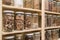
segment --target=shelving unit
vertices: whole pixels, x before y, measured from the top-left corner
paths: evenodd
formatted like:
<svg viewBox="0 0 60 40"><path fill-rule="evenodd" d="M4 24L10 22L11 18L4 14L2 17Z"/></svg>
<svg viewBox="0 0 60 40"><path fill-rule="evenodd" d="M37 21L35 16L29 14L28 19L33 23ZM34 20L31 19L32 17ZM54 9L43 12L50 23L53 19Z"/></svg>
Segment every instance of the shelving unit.
<svg viewBox="0 0 60 40"><path fill-rule="evenodd" d="M33 9L27 8L23 8L12 6L10 6L2 4L2 0L0 0L0 40L2 40L2 35L5 35L18 33L24 33L31 32L40 31L41 33L41 38L42 36L41 40L45 40L45 30L50 29L56 29L60 28L60 26L54 27L56 26L46 27L45 26L45 13L50 14L59 14L60 16L60 13L57 12L45 11L45 0L42 0L42 8L41 9L43 10ZM3 18L2 15L2 11L3 7L5 9L18 10L25 11L36 12L37 12L42 15L39 15L43 18L40 20L42 20L41 24L41 28L32 29L26 30L17 31L9 32L3 32L2 29L2 24L3 26L2 21L3 23L2 18Z"/></svg>

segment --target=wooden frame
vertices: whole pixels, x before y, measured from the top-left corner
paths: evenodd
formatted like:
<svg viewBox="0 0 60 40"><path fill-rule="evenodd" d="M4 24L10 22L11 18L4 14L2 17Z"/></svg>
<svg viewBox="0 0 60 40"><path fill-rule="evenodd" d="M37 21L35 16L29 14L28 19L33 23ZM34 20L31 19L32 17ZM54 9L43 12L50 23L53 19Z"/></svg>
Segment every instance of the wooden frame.
<svg viewBox="0 0 60 40"><path fill-rule="evenodd" d="M2 40L2 35L12 34L17 33L21 33L30 32L37 31L41 31L41 35L42 33L41 38L42 36L41 40L45 40L45 29L55 29L60 28L60 26L56 27L45 27L45 13L51 14L49 13L54 14L60 14L60 13L55 12L45 11L45 0L42 0L42 9L41 7L42 10L33 9L27 8L22 8L11 6L4 5L2 4L2 0L0 0L0 40ZM34 29L26 30L20 31L8 32L3 32L2 29L2 8L5 8L15 10L13 9L19 10L28 11L35 12L39 12L37 13L41 14L42 19L40 20L42 20L41 24L42 22L41 27L42 28Z"/></svg>

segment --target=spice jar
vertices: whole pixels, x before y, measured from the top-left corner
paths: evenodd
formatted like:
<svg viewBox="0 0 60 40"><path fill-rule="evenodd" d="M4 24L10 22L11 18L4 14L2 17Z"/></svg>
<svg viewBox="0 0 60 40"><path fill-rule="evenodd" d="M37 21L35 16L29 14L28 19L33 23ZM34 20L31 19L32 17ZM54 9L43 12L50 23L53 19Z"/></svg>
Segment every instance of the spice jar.
<svg viewBox="0 0 60 40"><path fill-rule="evenodd" d="M16 23L16 30L23 30L24 28L24 12L16 12L15 25Z"/></svg>
<svg viewBox="0 0 60 40"><path fill-rule="evenodd" d="M32 28L32 14L30 13L25 13L25 29L29 29Z"/></svg>
<svg viewBox="0 0 60 40"><path fill-rule="evenodd" d="M16 36L16 40L23 40L23 35L21 34L17 34Z"/></svg>
<svg viewBox="0 0 60 40"><path fill-rule="evenodd" d="M23 8L23 0L14 0L14 6L17 6Z"/></svg>
<svg viewBox="0 0 60 40"><path fill-rule="evenodd" d="M56 20L55 23L56 21L56 26L60 26L60 15L56 15Z"/></svg>
<svg viewBox="0 0 60 40"><path fill-rule="evenodd" d="M33 8L33 4L35 4L33 2L35 1L32 0L24 0L24 7L27 8Z"/></svg>
<svg viewBox="0 0 60 40"><path fill-rule="evenodd" d="M60 12L60 2L56 2L57 10L57 12Z"/></svg>
<svg viewBox="0 0 60 40"><path fill-rule="evenodd" d="M3 4L8 5L13 5L14 3L14 1L12 0L3 0Z"/></svg>
<svg viewBox="0 0 60 40"><path fill-rule="evenodd" d="M5 39L3 40L15 40L15 37L13 36L8 36L3 38Z"/></svg>
<svg viewBox="0 0 60 40"><path fill-rule="evenodd" d="M3 17L4 15L3 19L3 23L4 27L3 25L3 31L8 32L10 32L14 30L14 11L8 10L4 10L4 14Z"/></svg>
<svg viewBox="0 0 60 40"><path fill-rule="evenodd" d="M40 32L35 32L34 35L34 40L40 40L41 39L40 35L41 37Z"/></svg>
<svg viewBox="0 0 60 40"><path fill-rule="evenodd" d="M33 26L31 27L35 28L38 28L38 13L33 13Z"/></svg>
<svg viewBox="0 0 60 40"><path fill-rule="evenodd" d="M25 34L25 40L33 40L34 38L34 34L32 33L28 34Z"/></svg>

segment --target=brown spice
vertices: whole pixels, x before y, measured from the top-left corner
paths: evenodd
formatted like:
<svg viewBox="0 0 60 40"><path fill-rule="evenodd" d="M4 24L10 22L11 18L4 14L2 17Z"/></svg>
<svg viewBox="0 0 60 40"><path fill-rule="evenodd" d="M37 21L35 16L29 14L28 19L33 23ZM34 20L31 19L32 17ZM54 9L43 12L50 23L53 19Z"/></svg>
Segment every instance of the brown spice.
<svg viewBox="0 0 60 40"><path fill-rule="evenodd" d="M24 28L24 12L16 12L16 21L15 19L16 26L16 30L23 30Z"/></svg>

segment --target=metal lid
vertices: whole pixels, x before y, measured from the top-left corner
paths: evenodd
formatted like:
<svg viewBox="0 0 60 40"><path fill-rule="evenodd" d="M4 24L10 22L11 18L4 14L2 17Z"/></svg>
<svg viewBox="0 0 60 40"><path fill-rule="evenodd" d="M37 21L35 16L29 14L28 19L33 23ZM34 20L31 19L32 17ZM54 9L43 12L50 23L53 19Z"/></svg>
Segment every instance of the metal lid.
<svg viewBox="0 0 60 40"><path fill-rule="evenodd" d="M24 12L15 12L18 14L18 13L21 14L19 13L24 14Z"/></svg>
<svg viewBox="0 0 60 40"><path fill-rule="evenodd" d="M31 15L33 13L24 13L26 14L30 14Z"/></svg>
<svg viewBox="0 0 60 40"><path fill-rule="evenodd" d="M35 34L40 34L40 32L35 32Z"/></svg>
<svg viewBox="0 0 60 40"><path fill-rule="evenodd" d="M24 36L22 34L18 34L15 36Z"/></svg>
<svg viewBox="0 0 60 40"><path fill-rule="evenodd" d="M33 15L38 15L38 13L33 13Z"/></svg>
<svg viewBox="0 0 60 40"><path fill-rule="evenodd" d="M10 39L15 37L13 36L12 36L3 37L6 39Z"/></svg>
<svg viewBox="0 0 60 40"><path fill-rule="evenodd" d="M33 35L33 33L29 33L31 34L25 34L28 35Z"/></svg>
<svg viewBox="0 0 60 40"><path fill-rule="evenodd" d="M10 10L5 10L2 12L9 12L14 13L14 11Z"/></svg>

